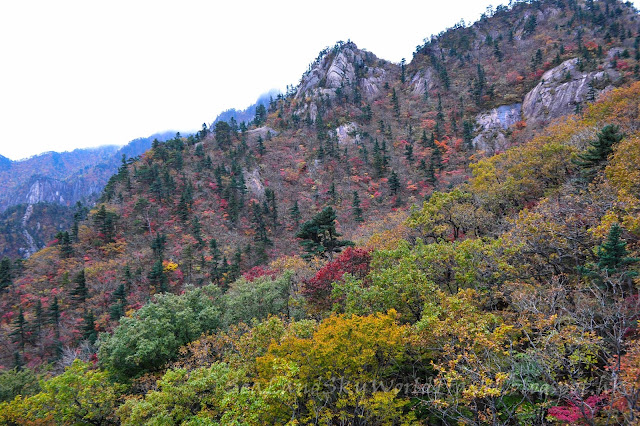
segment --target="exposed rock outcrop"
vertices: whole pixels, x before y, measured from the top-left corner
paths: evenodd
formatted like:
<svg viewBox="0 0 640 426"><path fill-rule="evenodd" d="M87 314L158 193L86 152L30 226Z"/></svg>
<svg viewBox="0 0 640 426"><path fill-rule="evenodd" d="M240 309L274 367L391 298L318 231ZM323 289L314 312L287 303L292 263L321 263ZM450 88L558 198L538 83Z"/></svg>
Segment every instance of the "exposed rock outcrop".
<svg viewBox="0 0 640 426"><path fill-rule="evenodd" d="M339 144L352 144L356 143L361 139L357 132L358 128L357 124L352 122L347 124L342 125L335 129L336 134Z"/></svg>
<svg viewBox="0 0 640 426"><path fill-rule="evenodd" d="M572 113L576 110L576 106L596 99L599 93L610 90L615 82L620 78L619 72L608 65L606 69L587 72L580 72L580 59L576 58L567 61L544 73L539 84L525 96L522 107L524 117L530 125L542 124L562 116Z"/></svg>
<svg viewBox="0 0 640 426"><path fill-rule="evenodd" d="M250 171L243 171L244 175L245 183L249 192L257 199L262 200L264 197L265 190L259 170L257 168Z"/></svg>
<svg viewBox="0 0 640 426"><path fill-rule="evenodd" d="M486 113L479 114L476 118L476 128L479 132L473 141L474 145L477 149L485 151L491 154L503 150L508 146L508 142L504 132L521 120L521 110L522 104L518 104L506 105L493 109Z"/></svg>
<svg viewBox="0 0 640 426"><path fill-rule="evenodd" d="M390 63L379 60L371 53L359 50L353 42L337 44L333 49L326 51L303 77L296 95L297 100L310 96L324 95L331 98L335 97L338 90L352 90L355 86L365 98L370 99L375 98L380 92L380 86L384 83L387 72L384 66Z"/></svg>
<svg viewBox="0 0 640 426"><path fill-rule="evenodd" d="M18 193L10 204L20 204L25 203L30 205L42 202L58 203L64 205L70 205L84 198L97 193L102 189L102 185L93 182L77 180L72 182L67 182L45 177L34 177L25 190Z"/></svg>
<svg viewBox="0 0 640 426"><path fill-rule="evenodd" d="M259 128L248 131L247 134L248 136L252 136L256 138L259 136L265 139L266 139L269 133L272 136L276 136L279 132L269 127L265 126Z"/></svg>
<svg viewBox="0 0 640 426"><path fill-rule="evenodd" d="M424 95L425 91L432 90L436 84L435 76L433 68L429 67L425 69L418 71L413 77L410 83L411 89L411 93L415 96L419 96Z"/></svg>

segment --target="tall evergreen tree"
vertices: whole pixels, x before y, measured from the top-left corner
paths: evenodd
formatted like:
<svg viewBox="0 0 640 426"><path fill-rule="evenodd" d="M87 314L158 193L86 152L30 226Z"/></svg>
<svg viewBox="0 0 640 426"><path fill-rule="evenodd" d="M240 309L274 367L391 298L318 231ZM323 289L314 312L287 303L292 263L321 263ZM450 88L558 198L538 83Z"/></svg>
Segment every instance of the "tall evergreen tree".
<svg viewBox="0 0 640 426"><path fill-rule="evenodd" d="M364 220L362 214L363 213L360 202L359 196L357 191L353 191L352 211L353 217L356 222L363 222Z"/></svg>
<svg viewBox="0 0 640 426"><path fill-rule="evenodd" d="M122 282L118 287L112 294L112 298L113 302L109 309L111 320L117 320L122 317L125 313L125 309L127 305L126 295L127 297L125 286Z"/></svg>
<svg viewBox="0 0 640 426"><path fill-rule="evenodd" d="M608 273L609 274L613 274L619 272L625 267L638 261L640 259L627 257L629 253L626 248L627 243L621 238L622 233L622 229L617 223L612 225L606 240L602 245L598 247L597 254L599 259L597 265L599 269Z"/></svg>
<svg viewBox="0 0 640 426"><path fill-rule="evenodd" d="M299 223L301 218L301 214L299 206L298 200L295 200L294 204L289 210L289 215L294 225L294 229L296 229L299 227Z"/></svg>
<svg viewBox="0 0 640 426"><path fill-rule="evenodd" d="M70 294L73 301L79 304L84 304L88 296L88 289L86 285L85 269L83 268L75 277L73 282L77 285L72 289Z"/></svg>
<svg viewBox="0 0 640 426"><path fill-rule="evenodd" d="M608 157L612 154L614 146L625 137L620 131L620 128L616 125L606 125L598 134L596 140L590 142L590 145L586 151L578 155L578 160L574 161L579 167L583 169L583 175L588 178L593 178L596 173L606 161Z"/></svg>
<svg viewBox="0 0 640 426"><path fill-rule="evenodd" d="M393 195L397 195L401 185L397 174L394 169L392 171L388 181L390 190Z"/></svg>
<svg viewBox="0 0 640 426"><path fill-rule="evenodd" d="M18 315L15 319L12 326L12 330L10 334L13 343L18 345L20 352L24 353L25 346L28 326L24 316L23 308L20 306Z"/></svg>
<svg viewBox="0 0 640 426"><path fill-rule="evenodd" d="M12 269L11 262L9 258L5 257L0 262L0 291L8 287L12 284Z"/></svg>
<svg viewBox="0 0 640 426"><path fill-rule="evenodd" d="M83 328L82 326L83 339L88 340L92 344L96 343L97 337L97 332L95 326L95 318L92 310L87 310L83 318Z"/></svg>
<svg viewBox="0 0 640 426"><path fill-rule="evenodd" d="M161 293L168 292L168 285L167 278L164 272L162 261L159 259L154 262L154 264L148 274L147 277L149 281L150 285L154 286L157 292Z"/></svg>

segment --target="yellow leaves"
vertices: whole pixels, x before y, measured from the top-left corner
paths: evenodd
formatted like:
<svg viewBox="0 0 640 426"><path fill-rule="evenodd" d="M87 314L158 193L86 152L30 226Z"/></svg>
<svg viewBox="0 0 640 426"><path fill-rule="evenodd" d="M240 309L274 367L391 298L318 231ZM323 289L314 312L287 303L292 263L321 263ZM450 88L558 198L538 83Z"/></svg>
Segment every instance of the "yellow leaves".
<svg viewBox="0 0 640 426"><path fill-rule="evenodd" d="M605 174L608 182L617 195L617 203L607 214L603 220L603 226L596 230L596 234L604 236L613 222L621 222L624 228L640 236L640 133L623 139L614 149L614 154L605 170Z"/></svg>
<svg viewBox="0 0 640 426"><path fill-rule="evenodd" d="M178 264L172 261L165 261L167 260L163 261L163 271L166 272L170 272L174 271L178 268Z"/></svg>
<svg viewBox="0 0 640 426"><path fill-rule="evenodd" d="M273 366L279 359L286 359L294 362L300 366L299 376L303 380L313 380L314 378L349 377L360 380L368 380L376 378L388 366L388 362L401 356L407 328L396 323L397 313L392 310L387 313L363 317L331 316L321 323L311 337L285 336L280 343L275 343L271 345L266 356L257 359L258 369L261 377L268 379L274 375Z"/></svg>

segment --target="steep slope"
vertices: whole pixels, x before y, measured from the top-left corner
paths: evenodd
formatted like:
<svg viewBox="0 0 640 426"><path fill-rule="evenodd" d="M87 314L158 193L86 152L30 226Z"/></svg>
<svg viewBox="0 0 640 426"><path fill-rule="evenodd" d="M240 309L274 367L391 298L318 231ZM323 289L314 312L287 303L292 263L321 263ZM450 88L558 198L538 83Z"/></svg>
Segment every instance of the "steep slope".
<svg viewBox="0 0 640 426"><path fill-rule="evenodd" d="M572 0L516 4L511 11L501 8L472 26L455 28L420 46L410 64L391 64L357 48L353 42L339 43L321 52L295 91L269 105L266 116L257 115L247 128L223 121L188 138L177 137L155 145L137 161L123 165L109 181L101 201L79 228L78 241L62 241L35 254L2 297L3 331L7 339L19 307L24 307L29 321L34 321L37 300L50 309L54 299L63 315L54 326L46 326L19 355L32 366L59 357L58 348L77 345L86 336L81 327L90 311L94 322L93 330L110 331L124 311L142 306L152 295L163 292L180 293L187 284L201 285L213 282L224 290L245 272L286 256L281 262L301 262L296 234L299 226L329 205L337 210L338 229L347 239L360 240L401 220L410 208L437 192L464 186L471 174L468 163L527 140L557 114L569 112L566 108L543 114L535 91L544 73L580 56L585 70L573 69L569 78L577 81L594 72L618 73L606 87L594 87L593 99L600 89L633 81L637 59L625 58L624 49L634 49L637 14L629 6L613 1L588 7ZM444 240L460 233L476 236L497 233L505 224L479 209L476 216L487 219L479 226L437 236ZM0 349L1 361L6 365L13 363L16 344ZM572 100L584 89L565 88L563 80L554 80L558 91L574 93ZM478 139L483 128L498 129L495 137ZM120 296L120 283L126 292L125 307ZM551 93L542 85L538 92ZM617 59L614 48L622 48Z"/></svg>

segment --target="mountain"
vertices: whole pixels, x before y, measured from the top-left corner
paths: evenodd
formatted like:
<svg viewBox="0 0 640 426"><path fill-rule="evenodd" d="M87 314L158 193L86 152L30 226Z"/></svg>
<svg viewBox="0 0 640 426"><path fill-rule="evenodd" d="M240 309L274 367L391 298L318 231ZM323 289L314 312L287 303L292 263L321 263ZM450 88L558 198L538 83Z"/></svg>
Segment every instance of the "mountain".
<svg viewBox="0 0 640 426"><path fill-rule="evenodd" d="M40 202L52 202L69 206L77 202L100 193L110 176L117 170L123 154L130 158L141 154L150 148L153 139L166 140L173 136L175 132L167 132L137 139L120 148L113 146L105 146L96 148L78 149L68 152L46 152L24 160L12 161L4 157L0 158L0 212L11 206L24 203L33 204Z"/></svg>
<svg viewBox="0 0 640 426"><path fill-rule="evenodd" d="M154 138L163 141L175 136L175 132L166 132L133 140L123 147L111 146L76 150L62 153L48 152L21 161L12 161L4 157L0 157L0 234L0 255L13 258L29 256L53 240L56 233L69 227L76 203L92 204L96 201L111 175L117 170L122 161L122 155L133 159L150 148ZM17 212L22 212L22 216L16 217Z"/></svg>
<svg viewBox="0 0 640 426"><path fill-rule="evenodd" d="M243 110L237 110L234 108L229 109L219 114L212 123L212 129L216 122L221 121L229 122L232 118L238 123L244 122L248 123L254 119L257 107L260 105L267 106L281 95L280 91L276 89L273 89L259 96L256 102Z"/></svg>
<svg viewBox="0 0 640 426"><path fill-rule="evenodd" d="M49 363L54 375L43 389L10 391L0 407L0 422L45 421L71 417L99 423L196 422L266 424L306 423L391 424L463 424L634 423L638 416L637 363L640 350L637 327L640 238L640 150L640 37L637 11L628 4L615 1L543 0L496 8L472 25L453 27L418 47L410 63L393 64L346 41L322 50L296 87L245 122L218 120L210 129L156 143L137 159L119 164L94 208L48 246L17 265L4 260L0 267L1 364L24 368L0 377L10 384L43 366Z"/></svg>

